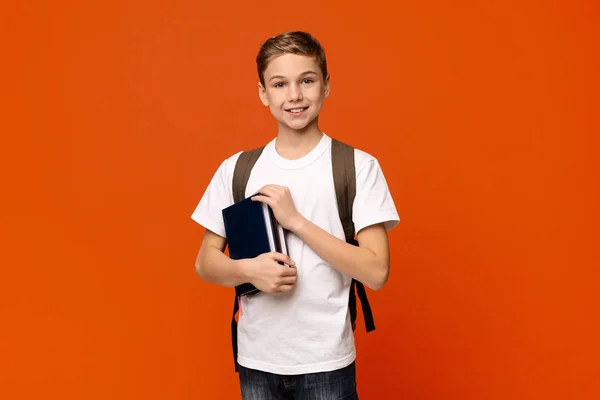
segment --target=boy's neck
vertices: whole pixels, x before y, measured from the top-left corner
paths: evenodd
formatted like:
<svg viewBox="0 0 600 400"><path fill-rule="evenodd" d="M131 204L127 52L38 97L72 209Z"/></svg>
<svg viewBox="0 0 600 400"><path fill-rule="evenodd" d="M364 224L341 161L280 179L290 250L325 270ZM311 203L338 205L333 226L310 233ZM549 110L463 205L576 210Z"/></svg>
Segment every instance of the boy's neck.
<svg viewBox="0 0 600 400"><path fill-rule="evenodd" d="M323 133L319 128L318 123L314 123L301 130L290 129L289 127L280 125L278 135L275 141L275 148L278 154L283 158L291 160L299 159L307 154L316 147L323 137Z"/></svg>

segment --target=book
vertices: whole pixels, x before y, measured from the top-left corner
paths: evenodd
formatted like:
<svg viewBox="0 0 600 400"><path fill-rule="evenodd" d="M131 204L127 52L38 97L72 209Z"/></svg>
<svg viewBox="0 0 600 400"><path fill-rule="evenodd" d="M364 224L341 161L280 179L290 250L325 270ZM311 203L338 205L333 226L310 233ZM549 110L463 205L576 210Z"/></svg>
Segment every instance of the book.
<svg viewBox="0 0 600 400"><path fill-rule="evenodd" d="M260 202L251 200L251 196L241 201L223 209L222 212L230 258L236 260L247 258L253 258L272 251L288 255L286 239L287 231L278 223L270 206ZM235 287L237 296L242 296L260 292L255 286L248 282ZM278 261L282 265L286 265L282 262Z"/></svg>

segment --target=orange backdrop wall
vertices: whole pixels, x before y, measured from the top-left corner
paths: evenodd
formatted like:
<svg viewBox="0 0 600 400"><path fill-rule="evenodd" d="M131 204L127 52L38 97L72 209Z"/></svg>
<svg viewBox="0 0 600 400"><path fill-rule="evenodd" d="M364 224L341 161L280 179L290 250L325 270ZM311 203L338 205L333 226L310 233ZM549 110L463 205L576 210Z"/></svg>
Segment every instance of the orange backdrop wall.
<svg viewBox="0 0 600 400"><path fill-rule="evenodd" d="M263 39L283 31L298 29L312 31L326 47L333 89L321 117L324 131L375 155L381 162L403 222L390 234L393 272L385 289L371 294L378 330L366 335L361 318L357 332L359 393L362 399L599 399L599 173L599 7L595 1L463 1L278 2L128 1L3 2L0 25L2 48L2 277L0 281L0 399L238 399L239 392L231 358L229 328L232 291L199 281L193 264L204 231L189 218L218 164L234 152L266 143L276 132L274 121L257 97L254 57Z"/></svg>

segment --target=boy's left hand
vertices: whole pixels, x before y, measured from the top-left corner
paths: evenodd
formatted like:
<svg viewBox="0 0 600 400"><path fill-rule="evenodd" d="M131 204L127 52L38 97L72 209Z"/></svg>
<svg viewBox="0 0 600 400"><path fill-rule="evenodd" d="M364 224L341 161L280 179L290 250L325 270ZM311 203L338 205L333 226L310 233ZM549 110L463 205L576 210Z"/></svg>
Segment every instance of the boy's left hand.
<svg viewBox="0 0 600 400"><path fill-rule="evenodd" d="M303 217L296 209L288 187L276 185L266 185L258 191L259 194L252 197L252 201L259 201L268 205L272 208L275 217L282 227L293 232L295 227L300 223Z"/></svg>

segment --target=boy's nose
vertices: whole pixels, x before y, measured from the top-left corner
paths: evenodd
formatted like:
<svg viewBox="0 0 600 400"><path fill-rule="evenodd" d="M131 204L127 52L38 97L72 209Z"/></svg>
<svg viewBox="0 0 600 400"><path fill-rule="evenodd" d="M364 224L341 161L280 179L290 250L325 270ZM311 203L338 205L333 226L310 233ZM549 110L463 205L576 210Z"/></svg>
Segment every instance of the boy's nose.
<svg viewBox="0 0 600 400"><path fill-rule="evenodd" d="M295 85L291 85L289 86L288 95L288 101L295 101L302 100L302 94L300 89Z"/></svg>

